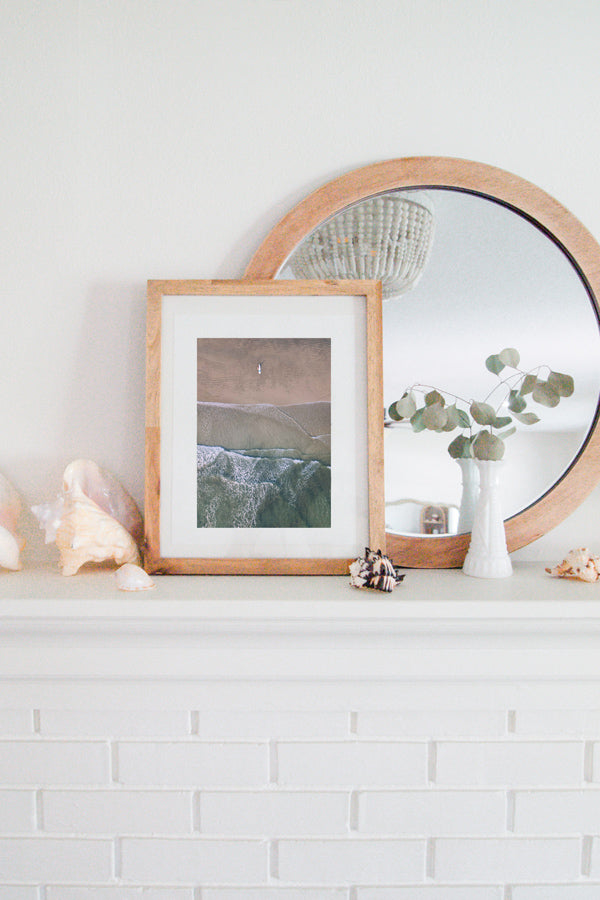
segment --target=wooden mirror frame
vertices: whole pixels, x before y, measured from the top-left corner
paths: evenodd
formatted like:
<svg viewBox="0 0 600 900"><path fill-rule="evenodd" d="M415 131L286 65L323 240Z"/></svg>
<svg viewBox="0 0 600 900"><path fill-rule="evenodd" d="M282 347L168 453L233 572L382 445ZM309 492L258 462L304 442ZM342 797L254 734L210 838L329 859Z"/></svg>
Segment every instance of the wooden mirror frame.
<svg viewBox="0 0 600 900"><path fill-rule="evenodd" d="M441 157L414 157L383 161L350 172L327 183L300 202L271 230L252 258L245 272L245 277L256 279L275 277L297 245L320 224L351 204L388 191L411 188L446 188L474 194L498 203L521 215L547 235L567 256L576 270L600 320L600 246L580 222L565 208L538 187L504 170L472 161ZM589 494L600 477L600 428L598 410L581 450L561 478L540 498L505 522L508 551L513 551L539 538L568 516ZM387 533L387 552L397 564L408 567L437 568L462 566L470 541L470 534L430 538L397 535Z"/></svg>

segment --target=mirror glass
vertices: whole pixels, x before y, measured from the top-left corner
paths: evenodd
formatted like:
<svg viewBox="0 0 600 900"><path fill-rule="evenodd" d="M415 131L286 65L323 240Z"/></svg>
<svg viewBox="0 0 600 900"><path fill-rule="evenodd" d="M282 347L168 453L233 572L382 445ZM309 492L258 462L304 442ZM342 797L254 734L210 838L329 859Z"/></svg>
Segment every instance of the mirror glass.
<svg viewBox="0 0 600 900"><path fill-rule="evenodd" d="M542 366L573 376L575 388L572 396L563 398L557 407L549 409L528 400L527 409L538 414L540 421L532 425L517 424L517 432L507 438L503 479L503 512L507 519L529 507L553 487L578 456L595 421L600 390L600 342L596 311L580 274L564 251L538 226L500 202L461 189L428 188L425 195L434 215L434 235L430 253L418 282L406 292L384 301L383 316L384 400L386 410L416 383L467 400L484 400L506 373L496 376L485 368L486 358L506 348L516 348L520 355L519 368L526 371ZM385 416L386 529L389 533L432 537L468 531L458 523L462 494L460 465L447 452L448 445L459 433L414 432L408 421L395 422ZM278 277L295 278L288 261L279 271ZM389 192L411 198L411 189ZM503 398L498 390L492 403Z"/></svg>

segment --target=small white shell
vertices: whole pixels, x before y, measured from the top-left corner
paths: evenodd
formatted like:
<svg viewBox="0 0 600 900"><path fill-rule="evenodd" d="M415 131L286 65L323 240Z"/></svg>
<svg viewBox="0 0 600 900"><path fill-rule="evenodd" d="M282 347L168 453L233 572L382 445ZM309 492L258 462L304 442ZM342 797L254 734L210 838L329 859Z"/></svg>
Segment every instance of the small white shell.
<svg viewBox="0 0 600 900"><path fill-rule="evenodd" d="M120 567L115 573L115 579L120 590L129 591L135 591L146 590L154 588L155 584L147 573L140 567L131 563L127 563Z"/></svg>
<svg viewBox="0 0 600 900"><path fill-rule="evenodd" d="M21 570L20 553L26 541L17 533L17 523L21 510L21 501L16 491L5 477L0 474L0 568L15 570Z"/></svg>

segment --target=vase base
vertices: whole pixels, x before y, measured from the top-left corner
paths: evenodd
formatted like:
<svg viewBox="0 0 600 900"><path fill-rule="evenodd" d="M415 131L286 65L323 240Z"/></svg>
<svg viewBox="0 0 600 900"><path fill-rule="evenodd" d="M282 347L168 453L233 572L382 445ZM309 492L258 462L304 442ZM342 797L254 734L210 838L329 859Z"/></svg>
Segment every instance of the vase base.
<svg viewBox="0 0 600 900"><path fill-rule="evenodd" d="M512 576L512 565L509 557L505 556L479 559L470 557L468 553L463 566L463 573L469 576L483 578L500 578Z"/></svg>

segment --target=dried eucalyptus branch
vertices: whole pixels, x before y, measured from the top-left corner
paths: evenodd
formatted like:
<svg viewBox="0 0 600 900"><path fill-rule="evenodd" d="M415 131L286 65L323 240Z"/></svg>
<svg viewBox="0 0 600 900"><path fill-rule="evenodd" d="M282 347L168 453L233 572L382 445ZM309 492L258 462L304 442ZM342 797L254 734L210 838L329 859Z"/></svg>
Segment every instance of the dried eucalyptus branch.
<svg viewBox="0 0 600 900"><path fill-rule="evenodd" d="M556 407L562 398L570 397L575 390L572 376L554 371L544 364L525 372L519 368L520 356L515 348L505 348L500 353L489 356L484 363L489 372L497 376L506 369L513 369L512 373L499 380L483 401L467 400L455 394L417 383L406 390L400 399L391 404L388 411L391 419L395 421L409 420L414 431L450 432L458 428L464 432L449 443L448 452L455 459L472 457L483 460L500 460L505 452L504 440L517 431L513 421L529 426L541 421L535 412L526 411L528 396L539 405L548 408ZM494 394L503 388L502 399L495 407L489 402ZM500 411L505 404L511 415L501 415ZM423 405L419 406L416 400L420 394L423 398ZM548 373L544 379L540 374L546 368Z"/></svg>

